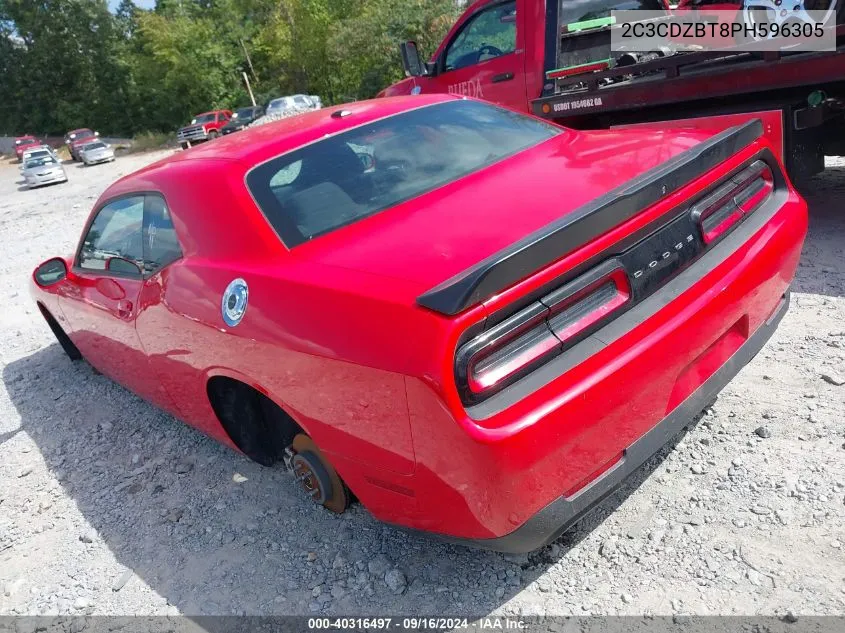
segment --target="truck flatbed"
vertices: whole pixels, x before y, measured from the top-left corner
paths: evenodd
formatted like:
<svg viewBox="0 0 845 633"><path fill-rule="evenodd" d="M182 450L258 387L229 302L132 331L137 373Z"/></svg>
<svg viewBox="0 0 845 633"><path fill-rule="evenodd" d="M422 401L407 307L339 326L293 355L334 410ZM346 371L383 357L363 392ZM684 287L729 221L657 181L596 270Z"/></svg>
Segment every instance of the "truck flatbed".
<svg viewBox="0 0 845 633"><path fill-rule="evenodd" d="M752 53L747 52L727 53L708 51L681 53L637 64L557 80L555 89L532 102L532 111L539 116L553 119L639 108L651 108L656 106L733 97L744 94L753 95L774 91L845 81L845 45L840 45L836 51L783 54L778 52ZM837 27L837 36L845 36L845 24Z"/></svg>

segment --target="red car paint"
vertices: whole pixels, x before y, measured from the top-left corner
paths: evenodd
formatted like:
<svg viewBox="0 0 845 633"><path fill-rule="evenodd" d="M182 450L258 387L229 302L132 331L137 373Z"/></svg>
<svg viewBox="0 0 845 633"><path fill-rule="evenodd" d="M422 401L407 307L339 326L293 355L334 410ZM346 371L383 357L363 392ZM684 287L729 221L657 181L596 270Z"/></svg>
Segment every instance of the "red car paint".
<svg viewBox="0 0 845 633"><path fill-rule="evenodd" d="M326 109L231 135L142 169L112 185L96 203L89 224L103 203L136 192L160 192L169 207L184 256L143 281L81 270L67 257L68 277L52 286L31 285L35 300L58 321L88 361L105 374L222 443L234 446L210 405L206 386L212 376L228 376L254 387L284 409L311 436L361 502L380 520L461 539L484 540L510 535L556 499L576 499L590 482L605 480L625 459L627 448L679 408L761 330L779 306L795 273L807 225L807 206L784 179L781 186L782 205L715 265L690 265L698 280L679 290L656 313L554 379L491 416L472 416L455 386L455 354L469 330L509 312L523 299L600 257L674 210L683 209L769 148L763 136L719 158L715 167L664 195L628 219L538 269L524 271L514 283L450 316L420 305L419 296L562 219L567 220L597 198L714 140L713 131L663 130L580 132L571 130L464 178L288 250L284 247L243 184L251 167L329 135L419 107L451 100L446 95L379 100ZM222 322L220 305L225 286L239 276L249 281L249 309L237 329ZM533 549L541 541L501 549Z"/></svg>
<svg viewBox="0 0 845 633"><path fill-rule="evenodd" d="M15 138L15 153L18 160L22 160L23 154L26 150L42 145L42 142L35 137L30 135L27 135Z"/></svg>

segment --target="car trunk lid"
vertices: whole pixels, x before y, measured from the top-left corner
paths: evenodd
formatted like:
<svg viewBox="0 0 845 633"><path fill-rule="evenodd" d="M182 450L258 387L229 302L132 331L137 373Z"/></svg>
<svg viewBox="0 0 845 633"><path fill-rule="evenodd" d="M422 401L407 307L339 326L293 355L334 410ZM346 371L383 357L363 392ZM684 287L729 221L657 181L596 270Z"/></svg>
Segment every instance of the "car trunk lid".
<svg viewBox="0 0 845 633"><path fill-rule="evenodd" d="M644 174L694 148L714 134L689 130L650 131L622 131L569 132L441 188L301 245L293 252L329 265L412 281L429 290L448 283L536 233L581 211L587 205L636 180ZM513 282L530 275L536 269L519 270Z"/></svg>

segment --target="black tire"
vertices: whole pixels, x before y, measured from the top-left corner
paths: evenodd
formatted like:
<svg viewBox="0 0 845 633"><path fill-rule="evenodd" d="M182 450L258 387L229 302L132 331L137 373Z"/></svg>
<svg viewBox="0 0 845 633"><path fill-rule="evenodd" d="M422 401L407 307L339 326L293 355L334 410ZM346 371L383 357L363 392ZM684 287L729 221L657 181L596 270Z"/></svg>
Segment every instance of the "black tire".
<svg viewBox="0 0 845 633"><path fill-rule="evenodd" d="M208 140L215 140L219 135L218 131L217 130L213 130L209 132L208 136Z"/></svg>
<svg viewBox="0 0 845 633"><path fill-rule="evenodd" d="M182 150L186 150L190 147L188 143L186 142L181 142L180 145Z"/></svg>

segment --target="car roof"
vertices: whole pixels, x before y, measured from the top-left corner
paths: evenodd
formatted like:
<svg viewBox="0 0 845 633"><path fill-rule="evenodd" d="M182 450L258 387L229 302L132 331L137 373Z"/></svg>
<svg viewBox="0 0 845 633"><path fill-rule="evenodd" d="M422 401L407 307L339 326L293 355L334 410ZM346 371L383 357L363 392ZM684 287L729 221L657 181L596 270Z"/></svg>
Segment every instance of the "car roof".
<svg viewBox="0 0 845 633"><path fill-rule="evenodd" d="M406 96L377 99L330 107L308 112L260 126L251 127L237 135L229 135L176 154L153 166L159 167L169 162L204 159L227 159L241 161L250 167L308 144L329 135L333 135L361 125L418 108L460 99L461 97L439 94L432 95ZM345 112L345 116L338 116L339 112Z"/></svg>
<svg viewBox="0 0 845 633"><path fill-rule="evenodd" d="M28 140L37 141L37 137L30 135L22 135L24 136L16 137L15 140L17 141L21 141Z"/></svg>
<svg viewBox="0 0 845 633"><path fill-rule="evenodd" d="M72 134L81 132L92 131L90 128L80 128L78 129L71 130L66 134Z"/></svg>
<svg viewBox="0 0 845 633"><path fill-rule="evenodd" d="M141 190L148 190L156 181L156 174L166 172L172 168L188 167L192 163L199 165L209 174L225 172L229 178L233 176L233 166L238 165L242 173L263 162L299 148L330 135L334 135L359 126L418 108L466 98L443 94L426 95L390 97L330 107L308 112L263 125L249 128L237 134L223 136L210 143L205 143L187 150L177 152L120 179L111 185L101 196L101 200ZM339 116L335 114L345 110L349 115Z"/></svg>

